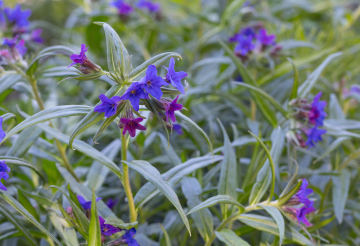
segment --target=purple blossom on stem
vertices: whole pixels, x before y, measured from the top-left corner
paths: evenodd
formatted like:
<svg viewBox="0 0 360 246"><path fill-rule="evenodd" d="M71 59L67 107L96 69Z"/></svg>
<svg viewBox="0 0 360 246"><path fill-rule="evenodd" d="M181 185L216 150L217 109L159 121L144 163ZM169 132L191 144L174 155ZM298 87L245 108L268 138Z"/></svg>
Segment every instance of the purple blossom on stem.
<svg viewBox="0 0 360 246"><path fill-rule="evenodd" d="M162 77L158 76L157 75L157 71L156 66L152 65L149 65L146 72L146 76L144 78L140 79L139 83L140 83L142 88L146 91L146 93L150 94L160 101L161 96L162 98L163 93L160 87L163 86L167 85L167 84Z"/></svg>
<svg viewBox="0 0 360 246"><path fill-rule="evenodd" d="M175 124L174 123L173 128L179 135L183 135L183 131L181 125L177 124Z"/></svg>
<svg viewBox="0 0 360 246"><path fill-rule="evenodd" d="M144 91L142 88L142 84L138 82L133 82L127 90L120 99L123 100L129 100L132 105L132 106L137 112L139 109L140 99L148 99L148 94L144 92Z"/></svg>
<svg viewBox="0 0 360 246"><path fill-rule="evenodd" d="M5 138L6 134L6 133L2 128L3 121L3 117L0 117L0 142Z"/></svg>
<svg viewBox="0 0 360 246"><path fill-rule="evenodd" d="M238 43L236 47L235 48L235 53L242 56L245 56L251 51L255 48L255 44L253 42L253 37L249 36L248 37L243 35L241 35L238 39Z"/></svg>
<svg viewBox="0 0 360 246"><path fill-rule="evenodd" d="M311 106L312 106L311 111L308 113L309 121L316 126L322 126L324 120L327 115L324 110L327 104L327 102L325 101L319 101L320 98L322 94L322 91L315 96Z"/></svg>
<svg viewBox="0 0 360 246"><path fill-rule="evenodd" d="M360 94L360 87L356 86L357 85L352 85L350 89L350 91L351 93Z"/></svg>
<svg viewBox="0 0 360 246"><path fill-rule="evenodd" d="M85 54L88 49L85 44L82 44L81 46L81 50L79 55L75 54L72 54L70 57L71 60L73 60L73 64L72 62L68 67L70 67L76 64L83 64L86 60L87 58Z"/></svg>
<svg viewBox="0 0 360 246"><path fill-rule="evenodd" d="M258 35L257 36L258 41L263 45L274 45L275 43L276 36L274 34L268 35L267 36L267 32L266 29L262 28L259 31Z"/></svg>
<svg viewBox="0 0 360 246"><path fill-rule="evenodd" d="M3 44L4 45L6 45L10 48L16 47L15 46L17 43L18 36L15 36L15 37L11 39L5 38L4 37Z"/></svg>
<svg viewBox="0 0 360 246"><path fill-rule="evenodd" d="M251 27L247 27L241 30L237 33L236 33L231 37L229 38L229 42L238 42L240 37L243 36L255 38L256 34L253 28Z"/></svg>
<svg viewBox="0 0 360 246"><path fill-rule="evenodd" d="M25 42L24 40L20 40L18 44L15 47L19 55L22 57L24 56L27 50L27 48L25 46Z"/></svg>
<svg viewBox="0 0 360 246"><path fill-rule="evenodd" d="M121 240L120 242L128 245L129 246L140 246L134 238L133 238L136 232L136 229L134 228L130 228L132 229L127 230L125 234L123 235Z"/></svg>
<svg viewBox="0 0 360 246"><path fill-rule="evenodd" d="M7 180L9 177L8 173L12 170L6 165L5 161L0 161L0 180L2 179ZM0 181L0 189L6 191L7 191L7 189Z"/></svg>
<svg viewBox="0 0 360 246"><path fill-rule="evenodd" d="M44 42L43 38L41 36L42 30L41 28L37 28L33 30L30 35L30 39L34 42L41 44L45 43Z"/></svg>
<svg viewBox="0 0 360 246"><path fill-rule="evenodd" d="M176 88L183 94L185 94L185 91L183 86L181 82L181 80L187 76L187 73L182 71L178 72L176 72L174 68L175 66L175 62L174 58L171 58L170 61L169 66L168 68L164 67L166 70L167 68L167 73L165 77L165 81L172 84L175 88Z"/></svg>
<svg viewBox="0 0 360 246"><path fill-rule="evenodd" d="M114 209L113 208L119 201L119 199L115 199L109 198L109 199L106 204L110 209Z"/></svg>
<svg viewBox="0 0 360 246"><path fill-rule="evenodd" d="M116 8L117 8L118 12L120 15L124 15L126 16L130 14L134 10L132 6L128 4L123 0L114 0L114 1L110 4Z"/></svg>
<svg viewBox="0 0 360 246"><path fill-rule="evenodd" d="M101 234L105 236L110 236L118 232L122 231L122 229L115 227L109 224L105 224L105 220L100 216L99 217L100 226L101 230Z"/></svg>
<svg viewBox="0 0 360 246"><path fill-rule="evenodd" d="M99 97L102 102L101 104L96 106L94 109L95 112L104 113L105 113L104 117L110 117L114 115L115 115L116 111L119 104L118 102L122 100L120 98L119 96L115 96L110 99L106 95L102 94Z"/></svg>
<svg viewBox="0 0 360 246"><path fill-rule="evenodd" d="M143 120L143 118L139 117L140 118L130 119L122 118L121 117L120 122L123 126L123 130L122 134L125 135L127 131L131 137L134 137L136 134L136 130L146 130L146 127L141 125L140 122L144 121Z"/></svg>
<svg viewBox="0 0 360 246"><path fill-rule="evenodd" d="M315 126L307 131L307 138L308 138L306 142L306 146L310 147L308 148L315 147L316 142L322 141L322 135L326 133L326 130L322 129L318 129L317 126Z"/></svg>
<svg viewBox="0 0 360 246"><path fill-rule="evenodd" d="M138 0L137 7L141 9L146 9L150 12L156 13L160 12L160 4L158 3L153 3L152 1L148 0L140 0L139 2Z"/></svg>
<svg viewBox="0 0 360 246"><path fill-rule="evenodd" d="M307 226L311 226L312 224L307 220L306 215L309 214L313 213L316 209L313 206L313 202L309 203L311 204L302 207L296 210L296 215L299 225L301 222Z"/></svg>
<svg viewBox="0 0 360 246"><path fill-rule="evenodd" d="M177 101L179 97L179 94L173 101L165 106L166 120L167 122L169 117L174 123L176 121L175 112L176 111L181 110L183 108L182 104L178 104Z"/></svg>
<svg viewBox="0 0 360 246"><path fill-rule="evenodd" d="M91 201L87 201L80 195L77 196L77 197L80 204L85 210L87 210L91 209ZM96 198L96 201L98 201L102 199L103 198Z"/></svg>
<svg viewBox="0 0 360 246"><path fill-rule="evenodd" d="M313 193L313 190L309 188L307 188L308 184L308 182L306 179L302 179L302 184L301 186L297 192L287 203L288 204L295 204L304 203L302 204L308 205L312 204L308 197L310 195Z"/></svg>
<svg viewBox="0 0 360 246"><path fill-rule="evenodd" d="M29 24L28 18L29 18L31 14L31 10L26 10L22 11L21 9L21 5L19 4L17 4L14 9L9 8L5 8L5 12L9 21L12 22L13 22L19 27L27 27Z"/></svg>

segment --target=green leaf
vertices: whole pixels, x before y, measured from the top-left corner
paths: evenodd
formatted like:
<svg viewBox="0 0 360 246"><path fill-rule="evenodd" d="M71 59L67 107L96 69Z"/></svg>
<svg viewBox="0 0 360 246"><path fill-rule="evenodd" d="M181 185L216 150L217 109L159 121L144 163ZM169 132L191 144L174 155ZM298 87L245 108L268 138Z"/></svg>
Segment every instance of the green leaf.
<svg viewBox="0 0 360 246"><path fill-rule="evenodd" d="M338 52L333 54L332 54L327 57L308 77L304 83L299 87L298 92L299 98L306 98L306 97L313 87L324 69L329 64L331 60L343 54L341 53L343 52Z"/></svg>
<svg viewBox="0 0 360 246"><path fill-rule="evenodd" d="M6 193L1 191L0 196L3 198L14 208L27 219L38 228L43 232L49 236L54 241L59 245L62 246L62 244L57 240L55 236L54 236L41 225L25 208L17 201L12 197Z"/></svg>
<svg viewBox="0 0 360 246"><path fill-rule="evenodd" d="M178 211L190 235L191 235L190 227L189 222L182 208L179 200L176 194L169 184L163 180L158 170L155 168L149 163L145 161L131 161L133 162L122 161L123 163L127 165L132 169L138 172L139 173L146 179L150 182L160 191L164 194L175 207Z"/></svg>
<svg viewBox="0 0 360 246"><path fill-rule="evenodd" d="M64 106L57 106L50 108L44 110L39 112L34 115L29 117L20 123L15 127L11 130L10 130L2 141L1 144L5 141L11 136L24 129L33 125L46 121L56 118L74 116L87 114L92 108L93 107L78 105L68 105Z"/></svg>
<svg viewBox="0 0 360 246"><path fill-rule="evenodd" d="M220 231L216 231L215 233L217 238L222 242L229 246L251 246L247 242L238 236L237 237L236 233L229 229L223 229Z"/></svg>
<svg viewBox="0 0 360 246"><path fill-rule="evenodd" d="M244 212L245 210L245 208L233 198L229 196L225 195L218 195L208 199L200 204L191 209L187 214L190 214L201 210L215 205L219 203L220 204L229 204L237 206L239 208L239 212Z"/></svg>
<svg viewBox="0 0 360 246"><path fill-rule="evenodd" d="M218 187L218 195L227 195L231 197L236 200L237 198L237 194L236 190L237 186L237 166L235 153L232 147L231 148L231 143L225 129L218 118L218 122L222 130L224 141L223 153L224 157L222 162ZM224 219L227 217L228 205L222 205L221 208Z"/></svg>
<svg viewBox="0 0 360 246"><path fill-rule="evenodd" d="M1 202L0 205L0 213L5 217L7 221L11 222L23 235L20 236L25 236L28 241L29 242L33 245L35 246L39 244L37 242L35 239L28 230L25 226L24 223L17 218L16 218L14 214L9 211Z"/></svg>
<svg viewBox="0 0 360 246"><path fill-rule="evenodd" d="M106 221L105 224L109 224L114 226L117 227L124 229L129 229L137 226L138 224L138 222L137 221L130 223L123 223L125 222L116 217L108 217L104 220Z"/></svg>
<svg viewBox="0 0 360 246"><path fill-rule="evenodd" d="M332 93L330 96L329 110L329 114L328 119L345 120L346 118L346 117L338 100L335 94Z"/></svg>
<svg viewBox="0 0 360 246"><path fill-rule="evenodd" d="M284 239L285 228L285 224L284 219L282 215L279 210L275 207L271 206L267 206L259 205L261 207L266 210L269 214L275 221L278 227L279 231L279 237L280 239L279 244L281 245Z"/></svg>
<svg viewBox="0 0 360 246"><path fill-rule="evenodd" d="M245 224L258 230L264 231L280 237L279 230L276 223L270 218L258 215L250 214L245 214L240 216L239 215L238 220L239 220ZM313 245L311 241L307 238L301 234L295 229L290 226L286 228L285 233L285 239L299 244L302 245Z"/></svg>
<svg viewBox="0 0 360 246"><path fill-rule="evenodd" d="M118 35L112 27L106 23L102 22L94 22L95 24L102 25L104 29L106 38L107 52L107 58L108 68L110 73L116 76L117 82L121 82L127 80L128 80L131 68L131 58L129 55L127 50L122 42L122 41Z"/></svg>
<svg viewBox="0 0 360 246"><path fill-rule="evenodd" d="M269 199L271 199L273 194L275 182L275 173L274 171L276 163L278 163L280 156L284 146L284 139L285 137L280 127L276 128L278 129L274 129L272 136L272 147L270 153L262 141L252 134L258 141L266 152L268 159L260 170L257 175L256 182L252 188L251 193L249 198L249 202L251 205L255 204L259 202L266 192L270 184L272 184L272 186Z"/></svg>
<svg viewBox="0 0 360 246"><path fill-rule="evenodd" d="M302 184L302 179L299 179L297 183L294 187L290 189L291 185L290 187L291 182L288 183L288 184L280 196L280 198L278 200L278 205L281 206L287 202L299 189ZM297 175L293 175L293 178L297 177L295 176Z"/></svg>
<svg viewBox="0 0 360 246"><path fill-rule="evenodd" d="M223 13L221 17L221 25L225 25L227 23L232 19L235 12L240 10L243 5L245 1L246 0L235 0L231 2L230 3L226 8Z"/></svg>
<svg viewBox="0 0 360 246"><path fill-rule="evenodd" d="M13 143L11 147L6 153L7 156L22 157L27 153L31 146L33 146L35 141L39 138L43 131L35 126L30 126L21 132Z"/></svg>
<svg viewBox="0 0 360 246"><path fill-rule="evenodd" d="M214 156L213 158L210 156L205 156L203 157L193 158L183 163L172 168L166 172L161 175L162 179L167 180L168 184L172 187L179 183L182 178L183 177L199 169L210 165L219 161L224 158L221 156ZM140 207L156 195L159 194L159 190L157 190L155 186L150 183L146 183L146 184L142 186L140 190L136 194L134 200L136 208Z"/></svg>
<svg viewBox="0 0 360 246"><path fill-rule="evenodd" d="M345 206L348 197L350 184L351 176L350 172L346 169L342 169L340 172L340 176L338 177L333 177L332 198L332 200L334 208L335 215L340 225L341 222L342 223Z"/></svg>
<svg viewBox="0 0 360 246"><path fill-rule="evenodd" d="M329 155L344 142L350 139L349 137L339 137L328 146L323 152L313 163L315 163L323 159Z"/></svg>
<svg viewBox="0 0 360 246"><path fill-rule="evenodd" d="M170 237L169 236L169 235L163 226L160 224L160 226L162 230L165 237L166 246L172 246Z"/></svg>
<svg viewBox="0 0 360 246"><path fill-rule="evenodd" d="M202 189L197 179L196 178L184 177L181 182L181 189L187 200L187 204L189 208L193 208L197 206L197 205L201 203L201 199L200 198L202 193ZM209 209L205 209L191 215L194 221L198 231L206 243L208 241L213 231L213 222L212 215Z"/></svg>
<svg viewBox="0 0 360 246"><path fill-rule="evenodd" d="M17 190L18 194L18 199L19 201L30 214L33 215L36 220L40 222L40 218L36 210L32 204L30 202L26 196L22 193L20 189Z"/></svg>
<svg viewBox="0 0 360 246"><path fill-rule="evenodd" d="M5 91L10 88L22 78L22 76L18 74L13 74L9 73L11 74L6 74L1 76L0 79L0 94L1 94Z"/></svg>
<svg viewBox="0 0 360 246"><path fill-rule="evenodd" d="M94 190L93 189L91 208L91 217L89 231L89 236L88 245L91 246L102 246L101 236L101 232L99 218L97 211L97 205L96 198Z"/></svg>
<svg viewBox="0 0 360 246"><path fill-rule="evenodd" d="M177 58L181 60L182 58L180 54L173 52L165 52L167 53L163 53L151 58L143 63L137 67L132 71L131 72L129 77L129 81L131 81L140 75L147 69L149 65L153 65L157 67L158 67L164 63L167 60L173 57L173 58Z"/></svg>
<svg viewBox="0 0 360 246"><path fill-rule="evenodd" d="M288 60L291 64L293 68L294 72L294 79L293 86L290 98L289 102L290 101L293 99L297 98L298 87L299 85L298 86L298 81L299 73L297 68L293 60L289 58L287 58Z"/></svg>

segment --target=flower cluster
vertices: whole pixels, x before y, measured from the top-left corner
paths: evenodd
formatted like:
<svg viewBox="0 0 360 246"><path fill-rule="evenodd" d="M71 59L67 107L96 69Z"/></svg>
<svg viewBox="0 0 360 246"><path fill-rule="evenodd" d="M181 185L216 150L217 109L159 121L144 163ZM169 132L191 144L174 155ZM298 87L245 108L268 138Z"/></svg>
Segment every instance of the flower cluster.
<svg viewBox="0 0 360 246"><path fill-rule="evenodd" d="M296 125L292 128L294 128L296 140L295 141L303 147L315 147L316 142L322 141L322 135L326 133L326 129L320 129L319 127L323 126L323 121L327 115L324 110L327 104L327 101L320 101L320 98L323 92L319 92L314 98L313 102L310 104L304 99L297 99L290 102L290 106L295 107L296 111L294 118ZM306 141L304 138L305 135Z"/></svg>
<svg viewBox="0 0 360 246"><path fill-rule="evenodd" d="M139 0L134 6L124 1L126 0L115 0L110 3L110 5L116 8L118 13L120 17L126 17L130 15L134 10L136 8L143 10L149 11L151 13L160 14L161 9L159 3L155 3L150 0Z"/></svg>
<svg viewBox="0 0 360 246"><path fill-rule="evenodd" d="M283 207L284 211L285 211L290 214L290 216L300 224L301 223L305 224L307 226L311 226L311 225L308 220L307 221L306 215L312 213L316 210L313 206L314 202L309 199L308 196L312 194L314 190L307 188L308 184L308 182L306 179L302 179L302 184L300 188L295 195L286 202Z"/></svg>
<svg viewBox="0 0 360 246"><path fill-rule="evenodd" d="M253 27L247 27L241 30L229 38L229 42L233 42L237 44L234 51L236 55L243 59L247 59L251 53L260 53L264 51L270 47L272 47L271 54L275 54L281 49L279 45L277 45L275 41L277 37L273 34L268 35L266 30L260 26L255 26Z"/></svg>

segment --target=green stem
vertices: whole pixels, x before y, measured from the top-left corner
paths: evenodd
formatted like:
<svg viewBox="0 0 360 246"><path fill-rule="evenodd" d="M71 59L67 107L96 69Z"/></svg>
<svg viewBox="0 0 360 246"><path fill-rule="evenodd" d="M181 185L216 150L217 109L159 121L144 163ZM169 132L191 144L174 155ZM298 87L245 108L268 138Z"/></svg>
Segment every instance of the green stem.
<svg viewBox="0 0 360 246"><path fill-rule="evenodd" d="M133 222L137 221L137 214L134 202L133 195L131 189L129 177L129 168L124 162L123 164L123 184L127 198L129 206L130 214L130 218L131 222ZM121 149L122 159L123 161L127 161L127 154L128 144L126 139L126 135L121 134Z"/></svg>

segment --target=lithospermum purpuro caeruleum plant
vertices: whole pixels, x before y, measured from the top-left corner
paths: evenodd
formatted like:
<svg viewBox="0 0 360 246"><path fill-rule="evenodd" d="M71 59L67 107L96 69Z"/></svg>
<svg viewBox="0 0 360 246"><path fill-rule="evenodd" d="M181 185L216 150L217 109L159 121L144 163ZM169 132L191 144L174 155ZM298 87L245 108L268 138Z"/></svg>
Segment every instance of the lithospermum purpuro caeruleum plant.
<svg viewBox="0 0 360 246"><path fill-rule="evenodd" d="M359 121L358 107L360 100L359 72L355 58L360 50L357 41L359 4L349 1L334 2L252 1L204 1L101 0L97 1L38 1L15 5L10 1L0 1L0 180L0 245L94 245L98 246L177 245L359 245L360 236L356 229L359 225Z"/></svg>

